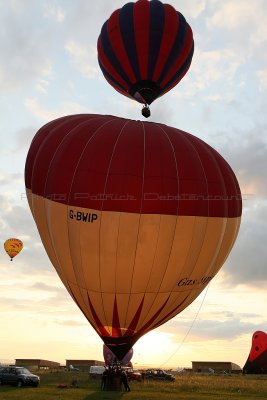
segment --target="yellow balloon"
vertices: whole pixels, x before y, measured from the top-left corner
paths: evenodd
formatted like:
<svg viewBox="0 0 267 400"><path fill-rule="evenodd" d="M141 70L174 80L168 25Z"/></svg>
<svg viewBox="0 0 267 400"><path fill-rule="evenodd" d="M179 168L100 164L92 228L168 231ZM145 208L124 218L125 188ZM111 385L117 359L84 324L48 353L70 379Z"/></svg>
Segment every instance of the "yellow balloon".
<svg viewBox="0 0 267 400"><path fill-rule="evenodd" d="M7 240L6 240L4 244L4 248L6 252L9 256L11 260L18 254L20 253L20 252L23 248L23 244L21 240L15 238L11 238Z"/></svg>

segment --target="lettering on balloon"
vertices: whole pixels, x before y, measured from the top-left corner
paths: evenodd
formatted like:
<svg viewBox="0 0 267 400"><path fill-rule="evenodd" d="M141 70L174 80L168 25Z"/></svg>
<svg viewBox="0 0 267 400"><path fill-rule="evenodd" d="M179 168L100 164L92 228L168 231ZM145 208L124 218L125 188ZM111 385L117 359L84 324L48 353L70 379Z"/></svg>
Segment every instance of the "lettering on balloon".
<svg viewBox="0 0 267 400"><path fill-rule="evenodd" d="M203 276L203 277L199 279L195 279L183 278L178 281L177 286L181 287L196 286L201 286L206 285L210 282L213 277L209 276Z"/></svg>
<svg viewBox="0 0 267 400"><path fill-rule="evenodd" d="M97 220L98 217L96 213L91 213L87 212L77 211L71 209L69 212L69 217L70 219L74 219L78 221L84 222L88 222L92 223Z"/></svg>

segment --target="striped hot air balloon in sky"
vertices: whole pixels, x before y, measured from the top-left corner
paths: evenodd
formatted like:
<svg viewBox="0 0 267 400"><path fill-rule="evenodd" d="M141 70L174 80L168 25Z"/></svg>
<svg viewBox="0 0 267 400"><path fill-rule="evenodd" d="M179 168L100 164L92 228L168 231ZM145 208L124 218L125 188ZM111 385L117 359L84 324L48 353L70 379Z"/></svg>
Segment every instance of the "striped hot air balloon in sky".
<svg viewBox="0 0 267 400"><path fill-rule="evenodd" d="M25 170L25 180L29 204L45 248L63 283L92 326L118 359L122 359L141 336L164 323L185 309L203 290L223 265L235 241L239 229L242 206L239 185L231 168L219 153L200 139L186 132L160 124L136 121L110 116L83 114L59 118L42 127L34 137L28 153Z"/></svg>
<svg viewBox="0 0 267 400"><path fill-rule="evenodd" d="M135 3L131 2L126 4L122 8L115 11L103 25L97 44L99 65L107 81L119 92L144 104L150 104L156 99L174 87L183 78L190 66L194 50L194 46L192 30L182 14L174 9L171 5L162 3L158 0L140 0Z"/></svg>

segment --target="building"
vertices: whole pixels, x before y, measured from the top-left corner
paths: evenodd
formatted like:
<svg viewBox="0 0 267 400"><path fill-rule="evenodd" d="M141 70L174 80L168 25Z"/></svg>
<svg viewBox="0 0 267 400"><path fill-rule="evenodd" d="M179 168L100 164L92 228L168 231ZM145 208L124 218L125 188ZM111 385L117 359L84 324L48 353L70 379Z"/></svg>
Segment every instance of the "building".
<svg viewBox="0 0 267 400"><path fill-rule="evenodd" d="M210 372L214 371L216 373L224 373L222 372L231 373L239 373L243 372L239 365L236 364L231 362L211 361L192 361L192 371L195 372Z"/></svg>
<svg viewBox="0 0 267 400"><path fill-rule="evenodd" d="M52 361L45 360L39 359L15 359L15 365L17 366L21 366L26 367L30 369L56 369L60 368L60 363Z"/></svg>
<svg viewBox="0 0 267 400"><path fill-rule="evenodd" d="M66 369L70 370L72 367L75 368L76 368L82 371L89 371L89 370L91 366L104 366L105 364L105 362L103 361L91 360L66 360Z"/></svg>

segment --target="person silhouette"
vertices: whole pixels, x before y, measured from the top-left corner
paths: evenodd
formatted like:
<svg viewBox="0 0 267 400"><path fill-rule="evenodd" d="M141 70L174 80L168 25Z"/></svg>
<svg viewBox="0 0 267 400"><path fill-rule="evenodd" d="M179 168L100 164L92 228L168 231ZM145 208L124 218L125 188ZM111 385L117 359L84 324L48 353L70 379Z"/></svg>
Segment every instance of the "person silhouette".
<svg viewBox="0 0 267 400"><path fill-rule="evenodd" d="M121 376L121 381L124 386L125 391L128 392L126 391L130 392L131 390L128 383L128 379L127 375L125 371L122 371Z"/></svg>

